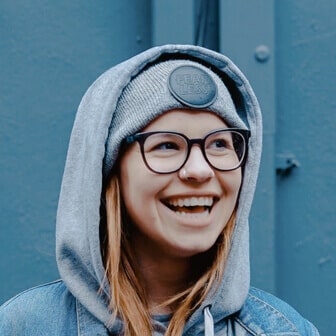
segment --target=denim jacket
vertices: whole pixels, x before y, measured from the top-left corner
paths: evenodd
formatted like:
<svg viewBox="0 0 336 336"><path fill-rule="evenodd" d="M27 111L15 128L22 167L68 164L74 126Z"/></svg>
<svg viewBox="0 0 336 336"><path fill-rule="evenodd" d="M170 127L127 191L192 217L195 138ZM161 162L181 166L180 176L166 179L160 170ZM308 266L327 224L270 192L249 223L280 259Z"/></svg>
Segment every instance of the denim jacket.
<svg viewBox="0 0 336 336"><path fill-rule="evenodd" d="M30 289L18 295L4 304L0 309L0 336L11 336L15 335L22 336L52 336L56 335L75 336L99 336L118 335L110 332L105 325L84 308L81 304L68 290L62 280L53 282ZM239 336L266 335L279 336L319 336L318 332L312 324L299 315L294 309L284 302L270 294L255 288L251 288L242 309L236 313L214 323L214 335ZM207 335L204 321L200 321L187 329L183 335L188 336Z"/></svg>

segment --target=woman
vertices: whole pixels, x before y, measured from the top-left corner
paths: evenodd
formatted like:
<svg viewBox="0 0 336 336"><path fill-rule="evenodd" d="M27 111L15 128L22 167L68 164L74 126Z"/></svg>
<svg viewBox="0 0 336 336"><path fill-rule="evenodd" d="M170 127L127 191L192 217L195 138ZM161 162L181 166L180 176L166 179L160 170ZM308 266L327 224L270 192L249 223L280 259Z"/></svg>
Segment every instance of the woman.
<svg viewBox="0 0 336 336"><path fill-rule="evenodd" d="M318 335L316 328L285 303L267 293L249 287L248 219L256 182L261 151L261 116L256 98L246 79L231 61L222 55L200 47L168 45L151 49L107 71L91 86L80 104L73 130L63 179L57 218L57 260L62 280L26 291L3 305L0 311L0 335L207 335Z"/></svg>

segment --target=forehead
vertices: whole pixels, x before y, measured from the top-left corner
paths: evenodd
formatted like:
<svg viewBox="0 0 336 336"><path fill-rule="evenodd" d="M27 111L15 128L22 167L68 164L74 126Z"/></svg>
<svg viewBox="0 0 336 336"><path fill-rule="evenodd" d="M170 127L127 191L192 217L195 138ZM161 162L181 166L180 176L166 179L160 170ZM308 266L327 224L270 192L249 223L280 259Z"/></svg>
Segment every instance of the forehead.
<svg viewBox="0 0 336 336"><path fill-rule="evenodd" d="M176 131L188 135L194 134L203 135L213 130L221 128L227 128L228 126L224 121L224 120L214 113L209 111L203 110L179 109L175 109L166 112L157 118L144 128L143 131Z"/></svg>

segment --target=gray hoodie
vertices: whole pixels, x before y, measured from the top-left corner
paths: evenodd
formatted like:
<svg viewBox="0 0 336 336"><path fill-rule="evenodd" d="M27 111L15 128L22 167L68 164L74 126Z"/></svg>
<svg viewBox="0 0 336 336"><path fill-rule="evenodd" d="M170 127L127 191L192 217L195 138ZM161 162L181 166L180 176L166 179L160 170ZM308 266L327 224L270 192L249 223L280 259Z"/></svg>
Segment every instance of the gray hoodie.
<svg viewBox="0 0 336 336"><path fill-rule="evenodd" d="M239 115L251 132L251 137L249 141L248 155L245 166L235 229L224 275L218 289L210 293L198 310L194 312L185 327L185 333L195 330L200 322L212 320L214 324L241 309L247 297L250 285L249 240L248 219L256 184L261 153L262 131L261 114L257 100L249 83L242 73L227 57L204 48L193 46L167 45L150 49L112 68L100 76L87 91L79 107L71 137L63 180L57 216L57 260L60 273L69 290L90 313L107 326L110 316L107 307L108 303L109 289L104 277L104 269L100 252L99 229L100 215L99 211L102 188L102 165L105 154L105 146L113 113L122 91L132 78L148 64L165 54L172 58L178 54L210 64L218 70L220 74L228 79L229 83L228 87ZM119 320L110 330L120 330ZM102 286L104 295L96 295Z"/></svg>

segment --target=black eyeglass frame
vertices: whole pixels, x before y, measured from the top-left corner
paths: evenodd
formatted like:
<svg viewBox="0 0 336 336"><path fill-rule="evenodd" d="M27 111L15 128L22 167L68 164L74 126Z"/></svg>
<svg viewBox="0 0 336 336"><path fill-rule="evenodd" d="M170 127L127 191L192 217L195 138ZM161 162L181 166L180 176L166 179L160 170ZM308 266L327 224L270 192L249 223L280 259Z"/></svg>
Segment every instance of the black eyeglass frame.
<svg viewBox="0 0 336 336"><path fill-rule="evenodd" d="M247 151L248 147L248 141L251 133L250 130L245 129L233 128L224 128L222 129L217 129L208 133L204 138L200 138L190 139L185 135L181 133L172 131L162 131L142 132L136 133L132 135L127 136L124 140L124 145L130 145L135 142L139 143L142 156L144 162L147 168L151 171L155 173L162 174L170 174L176 172L182 168L185 164L189 158L192 147L195 144L199 145L202 152L204 158L211 168L220 171L231 171L237 169L242 166L246 158ZM146 139L150 136L154 134L161 134L174 134L180 136L186 140L187 146L187 154L185 159L181 165L176 169L170 171L164 172L154 170L147 162L144 150L144 143ZM212 135L223 131L226 132L234 132L238 133L243 136L244 141L245 149L243 154L238 165L232 168L228 169L220 169L212 165L208 158L206 154L205 147L205 143L207 138Z"/></svg>

